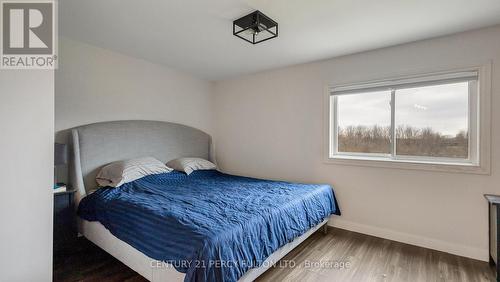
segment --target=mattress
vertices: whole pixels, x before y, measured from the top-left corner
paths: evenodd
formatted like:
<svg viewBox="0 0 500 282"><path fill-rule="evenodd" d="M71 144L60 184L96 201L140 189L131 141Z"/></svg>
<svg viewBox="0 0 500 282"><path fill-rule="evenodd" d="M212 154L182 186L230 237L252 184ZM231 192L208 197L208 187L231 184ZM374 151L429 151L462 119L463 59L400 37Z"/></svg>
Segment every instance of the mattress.
<svg viewBox="0 0 500 282"><path fill-rule="evenodd" d="M149 257L170 264L179 271L185 273L185 281L236 281L250 269L258 267L275 251L322 222L332 214L340 214L333 190L329 185L300 184L243 177L230 175L215 171L196 171L188 176L182 173L176 172L148 176L116 188L102 188L84 198L79 205L78 215L86 220L99 222L115 236Z"/></svg>

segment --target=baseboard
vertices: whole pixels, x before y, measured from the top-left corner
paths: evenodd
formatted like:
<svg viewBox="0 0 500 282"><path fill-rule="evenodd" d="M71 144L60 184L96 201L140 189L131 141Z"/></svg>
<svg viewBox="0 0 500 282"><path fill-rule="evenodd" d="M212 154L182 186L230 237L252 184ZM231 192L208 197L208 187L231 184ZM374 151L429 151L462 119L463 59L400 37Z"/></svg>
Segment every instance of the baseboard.
<svg viewBox="0 0 500 282"><path fill-rule="evenodd" d="M331 226L373 236L391 240L417 246L436 250L456 255L470 258L483 261L488 261L489 259L488 249L484 249L474 248L430 238L420 236L372 226L347 221L337 218L329 220L328 225Z"/></svg>

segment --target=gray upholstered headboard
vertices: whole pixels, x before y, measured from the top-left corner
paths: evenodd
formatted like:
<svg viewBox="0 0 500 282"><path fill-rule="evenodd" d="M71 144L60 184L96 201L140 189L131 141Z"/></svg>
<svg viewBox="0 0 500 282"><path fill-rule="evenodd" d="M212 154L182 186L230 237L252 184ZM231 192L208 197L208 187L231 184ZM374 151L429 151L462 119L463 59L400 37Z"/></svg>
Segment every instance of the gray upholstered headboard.
<svg viewBox="0 0 500 282"><path fill-rule="evenodd" d="M214 161L211 152L211 136L200 130L180 124L157 121L144 121L135 120L131 121L116 121L96 123L77 127L72 129L71 140L72 156L70 166L70 181L77 190L76 195L77 203L88 193L98 188L95 178L100 168L111 162L133 158L151 156L165 163L172 159L180 157L199 157Z"/></svg>

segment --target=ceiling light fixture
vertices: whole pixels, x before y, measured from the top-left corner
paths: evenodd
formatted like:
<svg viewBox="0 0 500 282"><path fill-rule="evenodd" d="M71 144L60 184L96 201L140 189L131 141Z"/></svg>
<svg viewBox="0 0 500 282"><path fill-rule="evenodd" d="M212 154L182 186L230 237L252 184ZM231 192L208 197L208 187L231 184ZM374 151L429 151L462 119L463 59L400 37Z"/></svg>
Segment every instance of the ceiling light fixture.
<svg viewBox="0 0 500 282"><path fill-rule="evenodd" d="M233 35L234 35L250 43L255 44L263 42L278 36L278 23L273 20L265 15L261 12L257 10L257 11L251 13L234 21L233 22Z"/></svg>

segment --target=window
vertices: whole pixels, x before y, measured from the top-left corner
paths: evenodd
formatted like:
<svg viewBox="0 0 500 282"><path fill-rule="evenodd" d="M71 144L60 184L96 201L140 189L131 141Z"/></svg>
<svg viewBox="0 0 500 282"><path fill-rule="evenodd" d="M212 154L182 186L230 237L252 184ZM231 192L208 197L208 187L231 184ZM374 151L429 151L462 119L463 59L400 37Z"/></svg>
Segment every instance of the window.
<svg viewBox="0 0 500 282"><path fill-rule="evenodd" d="M335 159L371 160L415 163L475 166L479 165L479 84L479 71L464 71L466 72L450 73L417 77L330 88L329 93L330 108L329 145L329 157Z"/></svg>

